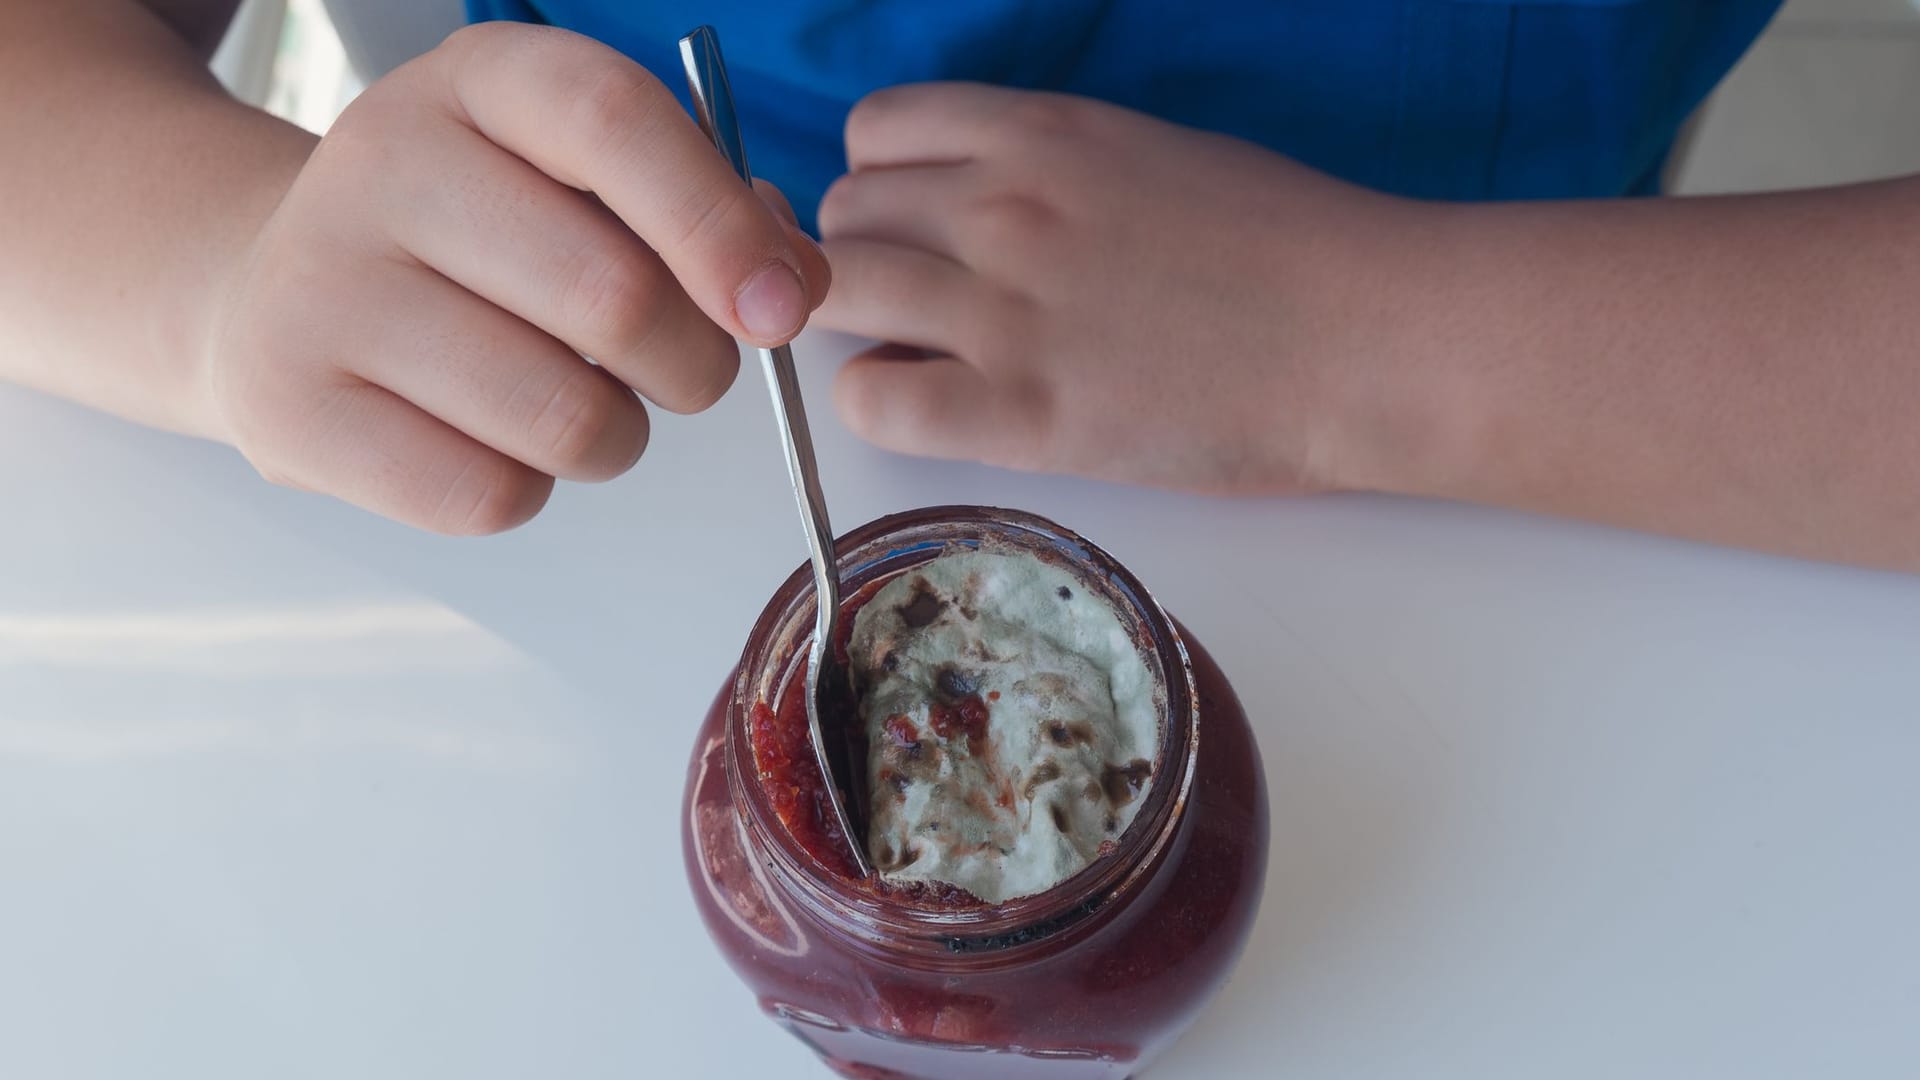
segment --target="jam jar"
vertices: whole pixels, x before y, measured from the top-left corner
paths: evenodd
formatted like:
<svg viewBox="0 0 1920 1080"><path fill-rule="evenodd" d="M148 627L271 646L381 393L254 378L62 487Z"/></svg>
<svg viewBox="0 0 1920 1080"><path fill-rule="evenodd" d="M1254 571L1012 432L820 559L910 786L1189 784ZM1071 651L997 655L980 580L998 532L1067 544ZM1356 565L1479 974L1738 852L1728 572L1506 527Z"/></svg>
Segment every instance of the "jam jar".
<svg viewBox="0 0 1920 1080"><path fill-rule="evenodd" d="M684 854L696 904L715 943L767 1012L843 1076L867 1078L1003 1077L1060 1080L1127 1077L1165 1050L1224 982L1250 931L1263 884L1268 825L1264 775L1245 712L1218 666L1116 560L1063 527L1031 514L979 507L940 507L897 514L865 525L837 541L847 617L885 581L949 550L990 545L1025 550L1069 570L1114 606L1165 690L1154 780L1132 821L1089 865L1044 891L994 904L953 902L925 891L894 891L857 877L822 797L824 780L806 747L803 667L813 625L813 589L804 564L779 588L752 629L736 672L723 686L696 740L684 810Z"/></svg>

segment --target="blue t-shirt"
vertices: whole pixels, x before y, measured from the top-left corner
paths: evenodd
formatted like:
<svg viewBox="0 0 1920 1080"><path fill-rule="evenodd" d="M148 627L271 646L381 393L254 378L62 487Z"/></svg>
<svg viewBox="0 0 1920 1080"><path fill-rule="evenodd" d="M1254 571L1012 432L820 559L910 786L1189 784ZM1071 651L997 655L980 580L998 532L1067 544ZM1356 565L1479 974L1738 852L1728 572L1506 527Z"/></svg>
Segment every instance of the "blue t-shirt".
<svg viewBox="0 0 1920 1080"><path fill-rule="evenodd" d="M865 93L884 86L936 79L963 79L1089 95L1187 125L1243 137L1355 183L1412 196L1454 200L1650 194L1679 126L1760 32L1781 0L1234 0L1194 3L1153 0L467 0L470 17L543 22L583 32L625 52L685 95L676 41L702 22L719 30L753 171L783 187L806 222L825 187L846 168L840 136L846 111Z"/></svg>

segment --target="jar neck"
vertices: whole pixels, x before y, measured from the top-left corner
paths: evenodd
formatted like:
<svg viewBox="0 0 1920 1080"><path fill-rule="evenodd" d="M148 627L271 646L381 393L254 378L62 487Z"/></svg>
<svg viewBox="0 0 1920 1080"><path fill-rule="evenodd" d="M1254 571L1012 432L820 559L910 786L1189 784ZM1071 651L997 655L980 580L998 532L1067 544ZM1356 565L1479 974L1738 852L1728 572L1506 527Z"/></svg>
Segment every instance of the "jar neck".
<svg viewBox="0 0 1920 1080"><path fill-rule="evenodd" d="M1033 515L978 507L939 507L890 516L857 529L836 543L844 591L848 596L952 549L987 544L1027 549L1069 565L1089 586L1103 591L1134 637L1162 691L1158 756L1144 803L1120 837L1088 866L1046 891L983 907L943 908L910 902L843 875L800 845L777 816L761 783L751 740L750 716L763 701L778 716L780 700L810 642L814 603L810 574L804 564L777 591L748 639L727 713L727 783L770 881L825 930L869 952L957 970L996 966L1064 946L1109 919L1145 890L1181 832L1198 744L1197 693L1187 647L1169 618L1134 577L1107 553L1058 525Z"/></svg>

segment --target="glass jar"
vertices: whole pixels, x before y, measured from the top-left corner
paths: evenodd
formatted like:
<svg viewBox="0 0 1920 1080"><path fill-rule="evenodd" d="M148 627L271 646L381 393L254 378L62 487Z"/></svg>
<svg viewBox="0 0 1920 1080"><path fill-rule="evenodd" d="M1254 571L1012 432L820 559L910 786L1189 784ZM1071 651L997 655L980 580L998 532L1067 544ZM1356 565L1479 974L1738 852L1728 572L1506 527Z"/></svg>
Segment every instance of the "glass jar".
<svg viewBox="0 0 1920 1080"><path fill-rule="evenodd" d="M1263 883L1268 828L1264 775L1244 711L1219 668L1117 561L1068 530L1034 515L979 507L940 507L894 515L862 526L836 544L849 609L888 579L955 546L1012 545L1064 565L1113 604L1166 690L1154 784L1133 821L1106 853L1050 890L995 905L954 908L872 889L814 839L802 844L782 821L756 767L753 725L781 715L796 723L813 620L812 578L804 565L777 590L750 634L738 669L717 697L695 744L685 808L685 856L697 907L719 948L769 1013L844 1076L870 1078L1022 1077L1043 1080L1125 1077L1143 1068L1183 1031L1225 979L1251 928Z"/></svg>

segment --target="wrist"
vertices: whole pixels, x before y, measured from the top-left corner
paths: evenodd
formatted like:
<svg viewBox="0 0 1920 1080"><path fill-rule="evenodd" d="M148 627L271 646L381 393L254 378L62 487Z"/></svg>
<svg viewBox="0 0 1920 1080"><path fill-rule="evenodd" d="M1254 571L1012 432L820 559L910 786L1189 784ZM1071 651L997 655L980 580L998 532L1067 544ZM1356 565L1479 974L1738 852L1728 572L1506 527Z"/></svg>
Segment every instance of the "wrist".
<svg viewBox="0 0 1920 1080"><path fill-rule="evenodd" d="M201 269L181 304L181 321L172 331L176 343L170 351L177 357L161 426L189 435L232 443L229 427L218 399L216 365L226 326L244 301L245 283L253 269L259 242L318 141L312 134L263 114L257 114L262 129L247 160L233 163L233 184L223 193L228 213L210 224L200 256Z"/></svg>
<svg viewBox="0 0 1920 1080"><path fill-rule="evenodd" d="M1484 358L1492 347L1486 335L1497 320L1484 298L1500 295L1496 268L1474 255L1470 208L1454 204L1394 199L1388 199L1340 248L1345 255L1327 270L1334 299L1321 319L1322 379L1313 420L1314 480L1317 488L1451 498L1476 466L1484 436Z"/></svg>

